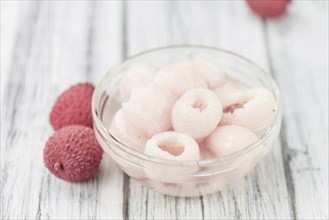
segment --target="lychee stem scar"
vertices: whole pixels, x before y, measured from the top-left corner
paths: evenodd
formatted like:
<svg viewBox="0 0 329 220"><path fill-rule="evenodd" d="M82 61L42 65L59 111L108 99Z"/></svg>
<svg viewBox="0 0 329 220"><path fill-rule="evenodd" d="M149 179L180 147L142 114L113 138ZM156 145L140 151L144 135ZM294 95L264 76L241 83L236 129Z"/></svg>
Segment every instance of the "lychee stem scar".
<svg viewBox="0 0 329 220"><path fill-rule="evenodd" d="M63 170L63 165L61 163L57 162L54 164L54 168L56 171L60 171Z"/></svg>

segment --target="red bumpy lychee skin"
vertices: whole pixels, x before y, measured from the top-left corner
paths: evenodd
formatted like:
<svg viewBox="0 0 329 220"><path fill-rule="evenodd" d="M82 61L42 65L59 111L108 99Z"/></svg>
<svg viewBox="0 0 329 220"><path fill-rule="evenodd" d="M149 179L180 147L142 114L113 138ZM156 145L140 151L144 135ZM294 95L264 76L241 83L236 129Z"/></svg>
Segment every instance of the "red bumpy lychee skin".
<svg viewBox="0 0 329 220"><path fill-rule="evenodd" d="M282 15L286 12L287 7L288 3L292 0L247 0L247 2L250 8L256 13L261 16L265 18L274 18L278 17Z"/></svg>
<svg viewBox="0 0 329 220"><path fill-rule="evenodd" d="M71 87L60 95L56 101L52 109L50 116L50 122L53 128L56 130L68 125L83 125L87 126L92 127L92 122L91 103L92 95L94 90L94 86L88 83L81 83Z"/></svg>
<svg viewBox="0 0 329 220"><path fill-rule="evenodd" d="M101 161L103 152L97 141L92 129L86 126L76 125L70 125L62 128L55 132L55 134L48 139L44 151L44 162L47 168L56 176L67 181L73 182L77 182L85 180L95 173Z"/></svg>

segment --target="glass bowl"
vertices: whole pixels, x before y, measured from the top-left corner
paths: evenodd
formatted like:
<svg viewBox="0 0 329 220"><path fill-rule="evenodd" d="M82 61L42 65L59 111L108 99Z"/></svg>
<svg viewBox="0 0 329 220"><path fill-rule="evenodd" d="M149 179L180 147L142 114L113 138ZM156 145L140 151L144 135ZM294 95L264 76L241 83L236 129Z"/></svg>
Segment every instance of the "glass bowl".
<svg viewBox="0 0 329 220"><path fill-rule="evenodd" d="M254 63L243 57L234 53L220 49L202 46L195 46L183 45L181 46L172 46L149 50L128 58L124 61L114 67L108 72L94 91L92 102L92 110L95 134L104 151L111 156L114 161L120 166L125 173L147 187L167 195L185 197L201 196L218 191L229 185L231 185L244 176L267 154L273 145L280 131L282 114L282 107L279 89L271 76ZM118 90L123 73L130 67L139 64L148 64L159 67L163 67L192 57L197 57L208 58L212 60L217 61L223 66L226 75L251 87L260 86L267 88L272 92L277 102L277 107L274 119L268 127L259 136L259 140L239 151L225 156L197 161L174 161L161 159L149 156L135 150L117 141L108 131L111 121L116 111L121 107L121 103L117 100Z"/></svg>

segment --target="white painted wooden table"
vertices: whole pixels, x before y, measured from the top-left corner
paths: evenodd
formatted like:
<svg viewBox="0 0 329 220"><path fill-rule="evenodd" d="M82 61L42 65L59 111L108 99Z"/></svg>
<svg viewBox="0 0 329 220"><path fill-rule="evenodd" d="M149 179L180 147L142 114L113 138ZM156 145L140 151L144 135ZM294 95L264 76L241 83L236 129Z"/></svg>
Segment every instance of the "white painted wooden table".
<svg viewBox="0 0 329 220"><path fill-rule="evenodd" d="M260 19L251 12L243 1L134 1L126 2L108 1L88 2L40 1L28 2L1 1L1 205L0 216L4 219L285 219L328 219L328 6L328 1L295 1L290 6L288 14L281 19L269 21ZM56 96L70 85L84 81L98 83L108 69L123 58L146 49L173 44L199 44L225 48L244 55L271 72L282 89L284 104L283 128L278 142L266 159L238 185L226 191L203 197L189 199L164 196L146 189L124 175L111 159L105 156L98 173L90 180L83 183L71 184L55 178L43 165L42 153L45 141L53 132L48 122L49 113Z"/></svg>

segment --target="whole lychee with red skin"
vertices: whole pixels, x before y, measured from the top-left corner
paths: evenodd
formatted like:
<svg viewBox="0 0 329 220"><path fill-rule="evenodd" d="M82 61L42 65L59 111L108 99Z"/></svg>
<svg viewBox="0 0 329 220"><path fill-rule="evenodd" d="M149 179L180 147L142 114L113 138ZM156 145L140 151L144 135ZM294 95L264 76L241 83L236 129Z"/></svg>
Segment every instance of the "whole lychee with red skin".
<svg viewBox="0 0 329 220"><path fill-rule="evenodd" d="M56 131L47 141L44 151L44 162L47 168L56 176L64 180L71 182L79 182L87 179L95 173L101 161L103 151L97 141L93 131L90 127L78 125L72 125L70 126L66 126Z"/></svg>
<svg viewBox="0 0 329 220"><path fill-rule="evenodd" d="M91 104L92 97L94 89L94 85L87 83L80 83L71 87L67 90L62 93L57 99L51 111L50 116L50 122L53 128L56 130L68 125L83 125L87 126L92 127L93 123L92 121Z"/></svg>
<svg viewBox="0 0 329 220"><path fill-rule="evenodd" d="M291 0L247 0L247 2L250 8L257 14L265 18L275 18L280 16L284 14L286 11L288 4Z"/></svg>

